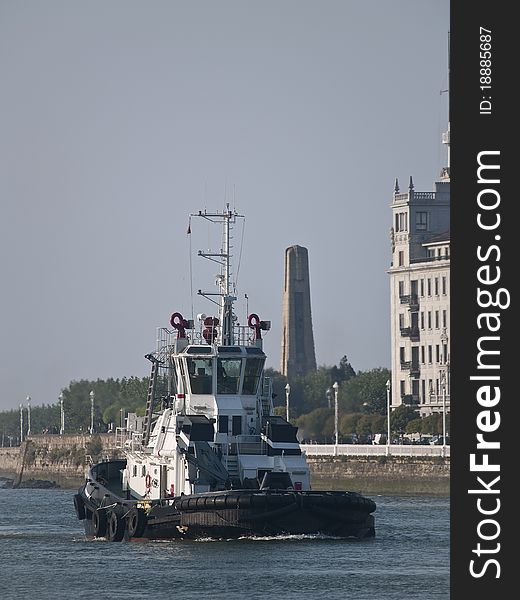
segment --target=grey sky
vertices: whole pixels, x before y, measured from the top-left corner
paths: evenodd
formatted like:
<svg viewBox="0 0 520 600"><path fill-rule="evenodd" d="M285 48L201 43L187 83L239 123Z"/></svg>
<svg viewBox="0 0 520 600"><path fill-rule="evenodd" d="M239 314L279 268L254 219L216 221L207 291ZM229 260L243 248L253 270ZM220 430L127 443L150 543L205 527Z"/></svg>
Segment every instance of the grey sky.
<svg viewBox="0 0 520 600"><path fill-rule="evenodd" d="M309 248L313 320L318 364L335 364L345 353L356 370L389 365L389 207L396 175L404 188L413 174L416 189L430 190L446 157L439 140L446 126L447 97L438 93L447 86L447 35L449 28L448 0L268 1L72 1L0 0L0 409L17 407L30 394L33 404L52 403L71 380L146 375L149 363L142 356L154 347L156 326L166 326L172 311L190 313L188 213L202 209L221 210L226 199L247 217L238 283L241 299L237 306L241 320L245 312L243 293L249 295L249 309L273 323L265 343L270 365L278 369L284 248L295 243ZM219 247L217 232L201 222L192 222L192 251ZM212 287L212 272L197 258L193 259L194 290ZM196 297L195 311L211 313L211 305ZM235 248L238 255L242 230L235 230Z"/></svg>

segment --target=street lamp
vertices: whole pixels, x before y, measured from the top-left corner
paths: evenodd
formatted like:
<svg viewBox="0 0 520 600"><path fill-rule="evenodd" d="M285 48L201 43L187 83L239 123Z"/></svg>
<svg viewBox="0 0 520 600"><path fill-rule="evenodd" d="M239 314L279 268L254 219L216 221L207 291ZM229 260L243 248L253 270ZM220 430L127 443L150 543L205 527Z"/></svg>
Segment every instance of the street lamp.
<svg viewBox="0 0 520 600"><path fill-rule="evenodd" d="M64 407L63 402L64 398L63 393L60 393L59 397L60 405L60 435L64 435L64 426L65 422L64 413Z"/></svg>
<svg viewBox="0 0 520 600"><path fill-rule="evenodd" d="M389 452L389 446L391 442L391 440L390 415L391 412L390 407L391 401L390 403L390 398L391 384L390 380L387 380L386 384L387 404L387 455Z"/></svg>
<svg viewBox="0 0 520 600"><path fill-rule="evenodd" d="M286 399L286 419L289 423L289 403L290 389L290 385L288 382L285 387Z"/></svg>
<svg viewBox="0 0 520 600"><path fill-rule="evenodd" d="M20 402L19 408L20 406L20 445L23 441L23 406Z"/></svg>
<svg viewBox="0 0 520 600"><path fill-rule="evenodd" d="M443 417L442 421L443 435L443 453L445 452L446 446L446 372L442 370L441 375L442 396L443 408Z"/></svg>
<svg viewBox="0 0 520 600"><path fill-rule="evenodd" d="M92 435L94 431L94 402L95 394L93 390L91 390L89 395L90 397L91 404L90 425L90 435Z"/></svg>
<svg viewBox="0 0 520 600"><path fill-rule="evenodd" d="M329 386L325 393L327 400L329 410L331 407L331 403L332 391Z"/></svg>
<svg viewBox="0 0 520 600"><path fill-rule="evenodd" d="M28 420L27 437L29 437L31 433L31 405L30 407L31 397L29 396L26 397L27 402Z"/></svg>
<svg viewBox="0 0 520 600"><path fill-rule="evenodd" d="M336 450L337 452L338 438L338 392L339 386L338 382L335 382L332 387L333 387L335 396L335 442Z"/></svg>

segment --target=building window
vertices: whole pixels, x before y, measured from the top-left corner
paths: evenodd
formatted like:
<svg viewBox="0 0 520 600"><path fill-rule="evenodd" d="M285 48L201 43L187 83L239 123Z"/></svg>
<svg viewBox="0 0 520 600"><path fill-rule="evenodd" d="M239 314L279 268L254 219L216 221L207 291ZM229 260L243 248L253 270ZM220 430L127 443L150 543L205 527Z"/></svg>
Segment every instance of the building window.
<svg viewBox="0 0 520 600"><path fill-rule="evenodd" d="M428 311L427 313L428 329L432 329L432 315L431 311Z"/></svg>
<svg viewBox="0 0 520 600"><path fill-rule="evenodd" d="M398 256L398 266L404 266L404 251L399 251Z"/></svg>
<svg viewBox="0 0 520 600"><path fill-rule="evenodd" d="M439 363L440 363L440 347L437 343L436 348L436 362Z"/></svg>
<svg viewBox="0 0 520 600"><path fill-rule="evenodd" d="M433 295L432 294L431 278L428 278L427 281L427 295L429 296Z"/></svg>
<svg viewBox="0 0 520 600"><path fill-rule="evenodd" d="M405 295L404 286L404 281L400 281L398 282L399 296L401 297Z"/></svg>
<svg viewBox="0 0 520 600"><path fill-rule="evenodd" d="M448 353L448 348L447 344L443 344L443 361L446 365L447 361Z"/></svg>
<svg viewBox="0 0 520 600"><path fill-rule="evenodd" d="M431 364L432 362L432 346L430 345L428 345L428 363Z"/></svg>
<svg viewBox="0 0 520 600"><path fill-rule="evenodd" d="M402 329L405 327L404 322L404 313L400 313L399 316L399 328Z"/></svg>
<svg viewBox="0 0 520 600"><path fill-rule="evenodd" d="M444 275L442 278L442 294L445 295L447 294L447 279Z"/></svg>
<svg viewBox="0 0 520 600"><path fill-rule="evenodd" d="M424 297L424 279L421 279L420 282L420 293L421 297Z"/></svg>
<svg viewBox="0 0 520 600"><path fill-rule="evenodd" d="M426 381L423 379L422 381L421 379L422 397L422 403L424 404L426 401Z"/></svg>
<svg viewBox="0 0 520 600"><path fill-rule="evenodd" d="M439 278L437 277L435 277L434 282L435 295L438 296L439 294Z"/></svg>
<svg viewBox="0 0 520 600"><path fill-rule="evenodd" d="M448 311L444 310L442 312L442 321L443 325L442 325L445 329L447 326L447 312Z"/></svg>
<svg viewBox="0 0 520 600"><path fill-rule="evenodd" d="M438 329L439 329L439 312L437 309L435 312L435 328Z"/></svg>
<svg viewBox="0 0 520 600"><path fill-rule="evenodd" d="M416 229L419 231L426 231L428 228L428 212L417 212L416 215Z"/></svg>
<svg viewBox="0 0 520 600"><path fill-rule="evenodd" d="M425 349L424 345L422 346L421 347L421 363L424 364L425 364Z"/></svg>
<svg viewBox="0 0 520 600"><path fill-rule="evenodd" d="M400 347L400 363L404 363L405 361L405 347Z"/></svg>
<svg viewBox="0 0 520 600"><path fill-rule="evenodd" d="M409 230L408 229L408 222L407 224L408 219L408 215L405 211L401 213L397 213L395 216L395 228L396 232L405 231Z"/></svg>
<svg viewBox="0 0 520 600"><path fill-rule="evenodd" d="M424 312L423 310L420 314L420 326L423 331L424 329Z"/></svg>
<svg viewBox="0 0 520 600"><path fill-rule="evenodd" d="M406 383L404 380L400 380L400 394L402 398L405 395L406 391Z"/></svg>

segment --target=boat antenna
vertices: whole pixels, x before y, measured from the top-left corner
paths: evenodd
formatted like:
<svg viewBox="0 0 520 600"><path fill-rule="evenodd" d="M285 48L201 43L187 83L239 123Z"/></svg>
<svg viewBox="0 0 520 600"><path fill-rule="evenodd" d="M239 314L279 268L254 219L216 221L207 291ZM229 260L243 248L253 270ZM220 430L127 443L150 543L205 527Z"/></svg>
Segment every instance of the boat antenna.
<svg viewBox="0 0 520 600"><path fill-rule="evenodd" d="M194 307L193 284L193 280L192 257L192 248L191 225L191 214L189 217L189 222L187 232L189 239L189 266L190 288L191 310L191 317L194 321Z"/></svg>
<svg viewBox="0 0 520 600"><path fill-rule="evenodd" d="M219 306L220 331L217 343L228 346L234 344L234 322L233 303L237 298L231 294L231 247L230 243L232 226L236 223L236 218L245 218L230 208L228 202L224 211L212 213L206 211L191 215L203 218L213 223L221 224L223 228L222 249L218 252L206 252L198 251L198 255L220 265L220 273L217 279L217 283L220 288L220 292L204 292L198 289L198 293ZM211 296L218 296L221 300L215 301Z"/></svg>

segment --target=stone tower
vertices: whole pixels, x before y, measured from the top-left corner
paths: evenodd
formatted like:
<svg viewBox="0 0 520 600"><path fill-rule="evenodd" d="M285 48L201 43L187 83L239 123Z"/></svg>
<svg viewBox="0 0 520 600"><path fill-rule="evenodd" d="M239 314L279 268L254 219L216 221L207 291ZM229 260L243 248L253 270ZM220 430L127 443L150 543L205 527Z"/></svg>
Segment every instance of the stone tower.
<svg viewBox="0 0 520 600"><path fill-rule="evenodd" d="M306 248L297 245L293 245L285 250L285 274L283 300L281 357L281 373L289 379L306 374L311 371L316 370L316 363L311 312L308 252Z"/></svg>

